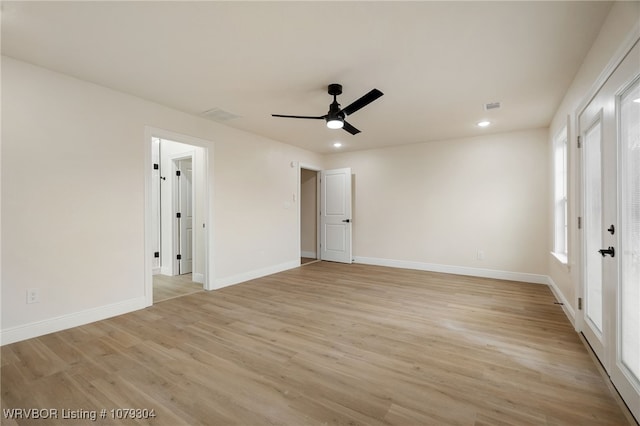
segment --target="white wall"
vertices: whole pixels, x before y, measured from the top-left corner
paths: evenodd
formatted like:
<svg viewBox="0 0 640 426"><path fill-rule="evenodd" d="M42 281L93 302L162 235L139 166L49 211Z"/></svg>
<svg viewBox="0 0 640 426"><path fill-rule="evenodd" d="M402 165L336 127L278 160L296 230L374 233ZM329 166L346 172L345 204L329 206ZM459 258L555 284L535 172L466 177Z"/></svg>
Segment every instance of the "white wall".
<svg viewBox="0 0 640 426"><path fill-rule="evenodd" d="M490 270L489 276L501 276L543 282L547 273L548 183L546 129L426 143L399 147L330 155L325 161L328 168L351 167L355 178L354 196L353 251L357 261L483 275ZM478 260L479 249L484 255L484 260Z"/></svg>
<svg viewBox="0 0 640 426"><path fill-rule="evenodd" d="M579 272L576 266L580 249L577 230L578 202L578 187L579 179L577 167L577 158L579 154L576 145L576 118L580 107L587 101L587 97L594 94L595 84L611 60L619 56L621 47L637 36L640 23L640 2L615 2L601 29L599 34L563 99L553 118L547 138L550 147L556 134L569 122L568 128L569 152L568 198L569 202L569 265L561 264L551 253L552 247L548 248L547 262L550 276L565 303L570 303L568 313L571 317L577 306ZM550 226L548 232L551 243L553 240L553 203L550 202L549 220ZM550 148L549 165L553 164Z"/></svg>
<svg viewBox="0 0 640 426"><path fill-rule="evenodd" d="M298 169L290 163L293 159L322 165L321 157L284 144L271 142L256 137L241 144L231 143L217 145L215 159L215 200L216 204L215 219L216 241L224 241L224 248L217 243L214 247L217 274L221 286L239 282L299 264L300 247L297 203L294 199L298 190Z"/></svg>
<svg viewBox="0 0 640 426"><path fill-rule="evenodd" d="M213 151L215 239L212 243L216 261L212 266L217 287L296 265L299 261L297 209L293 199L298 183L297 169L291 167L291 161L321 164L322 158L316 154L224 126L131 96L2 56L2 245L11 249L2 251L2 344L136 309L145 306L144 271L145 142L145 125L211 141L207 148ZM26 293L29 288L40 288L41 303L26 305Z"/></svg>

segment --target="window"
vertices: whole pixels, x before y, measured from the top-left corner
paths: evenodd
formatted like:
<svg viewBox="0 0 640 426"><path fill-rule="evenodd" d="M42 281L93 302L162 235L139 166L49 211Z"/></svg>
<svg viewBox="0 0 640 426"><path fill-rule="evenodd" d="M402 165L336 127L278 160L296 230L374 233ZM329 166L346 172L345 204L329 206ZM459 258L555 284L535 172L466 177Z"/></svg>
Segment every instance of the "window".
<svg viewBox="0 0 640 426"><path fill-rule="evenodd" d="M568 225L567 174L568 165L567 156L567 130L565 126L559 133L554 140L554 221L555 225L554 230L554 246L553 251L557 258L563 263L567 263L568 259Z"/></svg>

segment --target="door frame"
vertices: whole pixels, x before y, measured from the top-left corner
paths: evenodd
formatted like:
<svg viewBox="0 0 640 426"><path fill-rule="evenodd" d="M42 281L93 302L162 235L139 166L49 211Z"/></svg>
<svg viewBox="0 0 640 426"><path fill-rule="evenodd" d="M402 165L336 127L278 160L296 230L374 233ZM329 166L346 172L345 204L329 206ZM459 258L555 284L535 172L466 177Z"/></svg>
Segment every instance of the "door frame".
<svg viewBox="0 0 640 426"><path fill-rule="evenodd" d="M317 217L316 224L316 258L322 261L321 243L322 239L321 218L321 181L320 176L322 172L330 170L313 165L300 162L292 161L290 166L297 169L297 192L294 199L298 203L297 216L297 228L296 228L298 243L298 265L301 265L300 259L302 251L301 230L301 170L304 169L317 172L316 191L316 213ZM349 263L353 263L353 234L351 234L350 242L351 246ZM352 187L351 202L353 202L353 185L352 180L349 182ZM353 205L350 219L353 224ZM354 179L351 174L350 179Z"/></svg>
<svg viewBox="0 0 640 426"><path fill-rule="evenodd" d="M320 222L319 218L320 200L320 181L318 177L320 173L323 169L315 165L298 162L296 163L292 163L292 166L297 166L297 198L298 202L297 217L297 226L299 253L298 259L299 263L302 252L301 217L301 185L302 169L316 172L317 176L316 183L316 259L321 260L320 247Z"/></svg>
<svg viewBox="0 0 640 426"><path fill-rule="evenodd" d="M144 148L144 251L143 257L144 261L144 294L146 306L153 306L153 264L154 236L152 196L152 172L153 168L152 155L152 138L157 138L169 140L203 148L204 155L202 167L205 175L203 209L204 226L206 230L204 234L204 262L203 269L204 279L203 287L206 291L215 289L214 278L214 197L213 142L163 129L145 125Z"/></svg>
<svg viewBox="0 0 640 426"><path fill-rule="evenodd" d="M192 161L192 166L193 168L195 152L191 151L190 153L185 155L184 153L170 156L169 157L172 167L172 189L171 193L172 199L171 206L172 204L172 245L172 252L171 256L173 268L173 275L180 275L180 263L177 258L177 255L180 254L181 238L180 231L180 227L177 223L177 214L180 210L180 182L177 178L176 172L179 170L178 164L180 161L188 159ZM191 195L192 204L191 208L193 209L193 202L195 199L195 186L192 180ZM191 253L195 255L195 239L192 239Z"/></svg>

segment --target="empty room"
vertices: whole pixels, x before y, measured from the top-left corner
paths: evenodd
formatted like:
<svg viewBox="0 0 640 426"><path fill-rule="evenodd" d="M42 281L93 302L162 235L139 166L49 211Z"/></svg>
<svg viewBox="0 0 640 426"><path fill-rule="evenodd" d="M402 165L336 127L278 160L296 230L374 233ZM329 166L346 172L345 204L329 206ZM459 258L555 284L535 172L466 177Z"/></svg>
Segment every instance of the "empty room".
<svg viewBox="0 0 640 426"><path fill-rule="evenodd" d="M484 1L1 1L1 179L0 404L2 425L133 424L176 425L637 425L640 418L640 1Z"/></svg>

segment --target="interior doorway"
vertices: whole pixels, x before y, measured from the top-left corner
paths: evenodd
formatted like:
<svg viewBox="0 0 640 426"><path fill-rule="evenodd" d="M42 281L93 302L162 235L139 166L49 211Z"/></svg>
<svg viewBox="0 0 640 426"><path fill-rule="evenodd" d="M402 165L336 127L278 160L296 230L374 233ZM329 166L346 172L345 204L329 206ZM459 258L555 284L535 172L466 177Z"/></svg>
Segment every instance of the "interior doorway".
<svg viewBox="0 0 640 426"><path fill-rule="evenodd" d="M203 286L200 284L192 281L192 274L188 274L172 276L158 274L153 276L153 304L175 298L201 292L203 291Z"/></svg>
<svg viewBox="0 0 640 426"><path fill-rule="evenodd" d="M299 221L300 229L300 265L322 260L344 263L352 263L352 193L352 185L353 176L350 168L326 170L300 164L298 168Z"/></svg>
<svg viewBox="0 0 640 426"><path fill-rule="evenodd" d="M318 220L318 206L319 196L318 192L319 182L319 171L312 169L300 167L300 192L300 259L301 265L311 263L319 259L318 243L318 231L319 227Z"/></svg>
<svg viewBox="0 0 640 426"><path fill-rule="evenodd" d="M145 240L147 249L145 255L145 292L148 305L169 298L213 288L210 270L211 258L210 241L212 241L210 207L212 203L210 190L212 178L209 155L208 142L193 138L157 129L147 128L149 155L150 162L147 166L146 190Z"/></svg>

